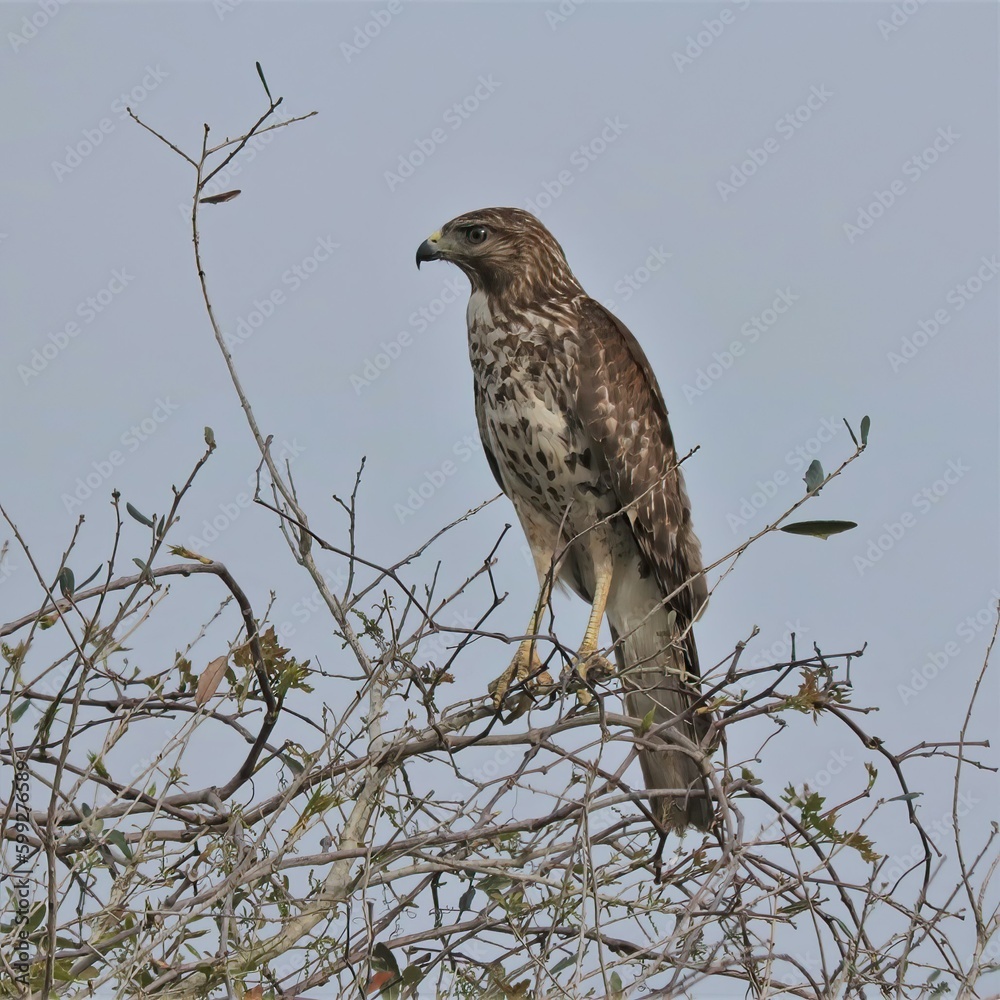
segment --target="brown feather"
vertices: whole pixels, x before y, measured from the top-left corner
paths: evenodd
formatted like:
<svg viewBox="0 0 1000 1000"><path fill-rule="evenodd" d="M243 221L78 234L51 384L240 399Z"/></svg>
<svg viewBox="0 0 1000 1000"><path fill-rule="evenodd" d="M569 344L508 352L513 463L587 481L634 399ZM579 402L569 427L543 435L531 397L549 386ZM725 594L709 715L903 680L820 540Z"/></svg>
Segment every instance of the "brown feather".
<svg viewBox="0 0 1000 1000"><path fill-rule="evenodd" d="M625 325L585 293L568 266L562 248L538 220L520 209L491 207L453 218L420 249L434 248L419 259L445 259L457 264L470 279L472 290L467 316L478 425L490 467L519 514L541 578L558 554L561 578L586 600L593 600L597 575L611 563L612 583L606 611L614 634L630 715L653 720L639 753L647 788L674 791L653 799L661 820L670 829L707 828L712 818L700 745L708 729L708 716L695 714L699 666L691 627L708 598L700 554L663 397L642 348Z"/></svg>

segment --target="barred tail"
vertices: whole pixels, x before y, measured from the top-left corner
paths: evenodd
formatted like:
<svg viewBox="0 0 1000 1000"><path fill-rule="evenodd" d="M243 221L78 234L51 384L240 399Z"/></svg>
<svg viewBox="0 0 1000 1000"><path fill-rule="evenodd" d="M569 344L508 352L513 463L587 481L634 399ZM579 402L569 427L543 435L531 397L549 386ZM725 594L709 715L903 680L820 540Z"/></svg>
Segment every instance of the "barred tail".
<svg viewBox="0 0 1000 1000"><path fill-rule="evenodd" d="M676 623L671 631L671 614L666 608L659 606L637 625L634 614L624 622L609 609L609 618L615 638L624 637L615 649L626 692L626 707L630 715L643 719L653 710L653 729L687 710L697 696L688 679L697 684L697 654L692 632L680 639ZM647 788L685 790L674 795L655 796L650 804L666 829L681 832L689 825L706 831L712 822L713 808L703 771L697 760L677 746L670 747L667 735L662 749L640 749L639 759ZM677 724L676 730L688 740L698 744L709 727L709 719L703 715Z"/></svg>

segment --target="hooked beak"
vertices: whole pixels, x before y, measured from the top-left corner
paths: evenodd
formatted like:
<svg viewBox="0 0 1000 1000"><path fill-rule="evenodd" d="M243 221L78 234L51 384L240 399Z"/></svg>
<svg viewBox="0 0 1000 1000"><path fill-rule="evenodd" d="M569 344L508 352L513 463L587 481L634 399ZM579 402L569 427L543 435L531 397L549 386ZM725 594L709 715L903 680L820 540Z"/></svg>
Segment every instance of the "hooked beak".
<svg viewBox="0 0 1000 1000"><path fill-rule="evenodd" d="M434 233L419 246L416 255L416 262L418 269L423 262L438 260L442 258L442 254L437 245L441 237L440 230Z"/></svg>

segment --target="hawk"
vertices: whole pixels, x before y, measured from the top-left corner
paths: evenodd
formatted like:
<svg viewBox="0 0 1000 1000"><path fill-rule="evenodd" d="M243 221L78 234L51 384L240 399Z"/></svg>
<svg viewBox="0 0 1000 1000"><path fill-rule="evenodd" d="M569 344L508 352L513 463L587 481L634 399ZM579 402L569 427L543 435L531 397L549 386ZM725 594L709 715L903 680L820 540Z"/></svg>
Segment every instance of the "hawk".
<svg viewBox="0 0 1000 1000"><path fill-rule="evenodd" d="M530 682L543 672L534 642L555 581L565 584L592 607L575 665L582 679L596 665L611 667L598 651L599 629L607 615L630 716L653 720L647 735L640 736L640 764L658 819L667 830L708 829L713 813L698 749L709 725L707 713L695 713L699 667L692 627L707 599L700 549L661 391L639 343L621 321L584 291L570 269L561 246L533 214L514 208L487 208L453 218L418 247L416 262L443 260L456 264L471 281L466 321L478 427L488 464L501 489L513 503L532 553L542 592L514 660L492 688L498 707L511 683Z"/></svg>

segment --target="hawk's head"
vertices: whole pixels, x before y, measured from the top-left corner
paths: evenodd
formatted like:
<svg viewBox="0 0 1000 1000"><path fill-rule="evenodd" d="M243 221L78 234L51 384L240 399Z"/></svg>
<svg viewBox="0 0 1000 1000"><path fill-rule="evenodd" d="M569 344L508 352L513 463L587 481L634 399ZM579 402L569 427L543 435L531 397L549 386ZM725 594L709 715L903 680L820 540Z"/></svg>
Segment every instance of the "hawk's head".
<svg viewBox="0 0 1000 1000"><path fill-rule="evenodd" d="M493 293L515 294L558 287L560 291L581 290L569 269L563 250L548 230L531 213L515 208L488 208L467 213L452 219L420 245L416 254L417 267L424 261L446 260L458 265L469 278L473 289Z"/></svg>

